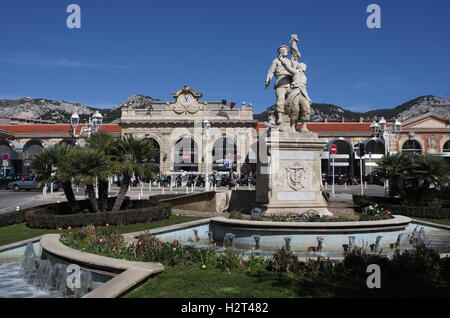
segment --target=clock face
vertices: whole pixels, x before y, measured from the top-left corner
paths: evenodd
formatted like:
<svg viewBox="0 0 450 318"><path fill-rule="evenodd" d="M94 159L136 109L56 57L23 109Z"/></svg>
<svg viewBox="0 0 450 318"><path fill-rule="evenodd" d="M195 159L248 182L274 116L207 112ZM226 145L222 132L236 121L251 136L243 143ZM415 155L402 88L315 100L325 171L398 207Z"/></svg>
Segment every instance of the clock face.
<svg viewBox="0 0 450 318"><path fill-rule="evenodd" d="M181 101L182 105L187 106L191 104L192 102L192 97L189 95L184 95L181 97Z"/></svg>

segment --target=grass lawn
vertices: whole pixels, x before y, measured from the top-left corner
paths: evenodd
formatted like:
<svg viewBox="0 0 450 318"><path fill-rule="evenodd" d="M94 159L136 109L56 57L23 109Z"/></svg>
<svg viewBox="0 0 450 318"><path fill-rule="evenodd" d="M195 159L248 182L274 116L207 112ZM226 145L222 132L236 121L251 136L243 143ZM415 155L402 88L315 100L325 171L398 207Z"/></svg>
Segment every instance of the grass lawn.
<svg viewBox="0 0 450 318"><path fill-rule="evenodd" d="M440 224L450 226L450 219L438 219L415 217L411 217L414 219L420 220L428 222Z"/></svg>
<svg viewBox="0 0 450 318"><path fill-rule="evenodd" d="M2 227L0 227L0 246L1 246L43 235L53 233L58 233L58 230L38 229L28 228L25 223L18 224ZM169 219L154 222L115 226L111 226L112 229L116 230L120 233L127 233L162 227L177 224L198 220L203 218L202 217L180 216L171 215Z"/></svg>
<svg viewBox="0 0 450 318"><path fill-rule="evenodd" d="M197 266L184 268L166 268L164 272L158 275L124 297L131 298L271 298L312 297L317 298L342 297L450 297L450 282L443 281L430 283L418 282L391 282L387 279L381 279L381 289L369 289L366 285L366 279L350 278L342 274L336 274L332 276L324 276L312 279L308 278L297 277L291 274L274 274L266 272L257 276L252 276L242 273L236 273L228 274L218 269L201 270Z"/></svg>

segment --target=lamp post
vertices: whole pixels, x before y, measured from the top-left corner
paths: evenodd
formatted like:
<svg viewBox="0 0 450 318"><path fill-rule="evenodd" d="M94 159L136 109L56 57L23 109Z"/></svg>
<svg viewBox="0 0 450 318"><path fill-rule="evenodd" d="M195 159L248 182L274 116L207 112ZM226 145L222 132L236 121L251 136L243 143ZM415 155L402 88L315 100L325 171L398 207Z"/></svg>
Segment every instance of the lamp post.
<svg viewBox="0 0 450 318"><path fill-rule="evenodd" d="M207 148L209 133L209 129L211 126L210 122L206 119L203 122L205 137L204 157L205 161L205 192L209 191L210 186L209 181L208 163Z"/></svg>
<svg viewBox="0 0 450 318"><path fill-rule="evenodd" d="M385 119L382 116L378 123L374 122L370 125L371 132L377 142L379 140L384 143L385 152L385 156L389 155L388 143L391 138L393 139L394 137L391 131L387 129L387 124ZM396 118L392 129L396 136L395 139L397 143L398 140L398 135L401 131L402 127L402 123ZM384 185L385 193L387 193L389 186L388 180L385 180Z"/></svg>
<svg viewBox="0 0 450 318"><path fill-rule="evenodd" d="M80 119L78 114L74 113L71 117L71 122L70 122L72 129L71 133L74 140L80 137L81 136L85 136L90 137L91 134L96 132L100 129L103 119L102 115L97 111L89 118L89 119L88 123L81 128L80 133L76 134L76 130L79 124Z"/></svg>

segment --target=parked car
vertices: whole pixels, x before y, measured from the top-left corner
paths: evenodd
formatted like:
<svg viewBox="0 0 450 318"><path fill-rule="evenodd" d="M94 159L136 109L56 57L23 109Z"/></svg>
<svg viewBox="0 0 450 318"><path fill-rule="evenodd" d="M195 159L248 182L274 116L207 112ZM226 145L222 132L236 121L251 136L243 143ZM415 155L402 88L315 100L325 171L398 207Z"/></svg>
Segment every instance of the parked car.
<svg viewBox="0 0 450 318"><path fill-rule="evenodd" d="M365 182L369 183L367 184L384 185L384 182L380 180L378 174L374 171L369 174L367 174L364 178Z"/></svg>
<svg viewBox="0 0 450 318"><path fill-rule="evenodd" d="M17 192L23 189L29 191L33 189L43 189L44 185L39 185L39 183L42 179L42 176L38 175L31 175L23 177L23 180L19 180L13 181L8 183L8 189L13 190ZM56 181L53 185L53 191L58 191L59 189L59 185ZM48 190L52 189L51 188L51 183L47 183L46 185Z"/></svg>
<svg viewBox="0 0 450 318"><path fill-rule="evenodd" d="M4 176L0 177L0 189L8 189L8 184L11 182L19 180L23 180L24 176L23 175L19 175L15 174L16 175L7 175L5 178Z"/></svg>

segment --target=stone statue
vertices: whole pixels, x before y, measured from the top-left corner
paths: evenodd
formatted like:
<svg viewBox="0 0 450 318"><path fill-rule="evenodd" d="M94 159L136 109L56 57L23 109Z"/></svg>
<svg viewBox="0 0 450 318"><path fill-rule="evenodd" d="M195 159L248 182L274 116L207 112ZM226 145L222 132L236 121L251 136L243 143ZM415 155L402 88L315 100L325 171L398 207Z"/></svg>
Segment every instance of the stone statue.
<svg viewBox="0 0 450 318"><path fill-rule="evenodd" d="M276 110L277 124L281 125L284 119L283 116L285 113L285 101L286 95L290 87L291 79L291 75L287 69L282 65L281 60L288 56L289 48L285 45L283 45L278 48L278 57L274 59L268 71L265 84L266 89L270 85L271 79L275 74L276 80L274 87L276 95Z"/></svg>
<svg viewBox="0 0 450 318"><path fill-rule="evenodd" d="M436 153L438 152L437 141L434 135L431 135L428 139L428 152L431 153Z"/></svg>
<svg viewBox="0 0 450 318"><path fill-rule="evenodd" d="M291 130L295 130L296 121L300 119L302 123L302 132L307 132L306 122L310 120L310 107L312 102L307 92L306 87L307 78L305 74L306 68L306 64L297 62L301 55L297 45L299 41L297 34L292 34L290 42L291 47L290 50L291 56L290 61L287 57L287 46L282 46L278 49L279 55L272 63L266 78L266 88L267 88L273 75L277 78L274 88L276 93L276 114L278 126L288 125ZM286 130L283 126L281 130Z"/></svg>

